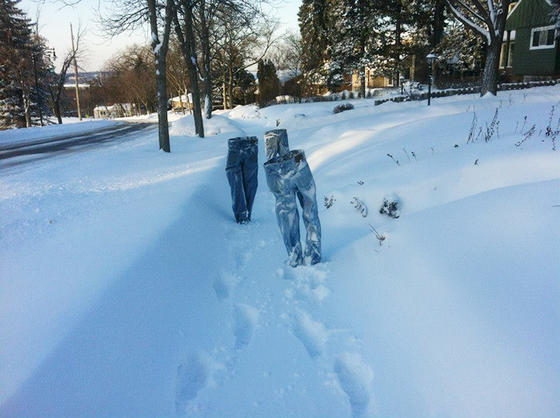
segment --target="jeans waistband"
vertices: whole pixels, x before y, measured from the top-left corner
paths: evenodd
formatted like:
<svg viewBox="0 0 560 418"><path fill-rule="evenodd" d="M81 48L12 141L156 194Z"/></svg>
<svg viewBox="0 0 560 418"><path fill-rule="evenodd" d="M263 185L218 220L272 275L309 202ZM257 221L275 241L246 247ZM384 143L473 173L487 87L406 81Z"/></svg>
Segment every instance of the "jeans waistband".
<svg viewBox="0 0 560 418"><path fill-rule="evenodd" d="M288 168L302 163L307 165L305 154L303 150L293 150L288 153L284 155L274 158L264 163L264 167L269 170L273 170L281 168Z"/></svg>
<svg viewBox="0 0 560 418"><path fill-rule="evenodd" d="M237 137L228 139L228 144L229 148L233 148L240 149L254 145L258 145L258 138L254 136L248 137Z"/></svg>
<svg viewBox="0 0 560 418"><path fill-rule="evenodd" d="M272 129L274 130L269 130L264 133L265 138L268 136L287 136L287 130L285 129Z"/></svg>

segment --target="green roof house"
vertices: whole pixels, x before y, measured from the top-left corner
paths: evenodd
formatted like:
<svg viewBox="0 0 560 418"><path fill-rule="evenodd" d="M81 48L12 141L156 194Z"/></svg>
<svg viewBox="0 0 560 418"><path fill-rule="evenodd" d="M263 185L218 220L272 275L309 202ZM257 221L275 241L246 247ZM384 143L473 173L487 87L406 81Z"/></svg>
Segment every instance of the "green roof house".
<svg viewBox="0 0 560 418"><path fill-rule="evenodd" d="M518 80L525 80L549 78L556 75L560 75L560 57L554 24L551 20L550 14L552 7L548 0L521 0L511 4L506 23L500 61L500 67L510 78Z"/></svg>

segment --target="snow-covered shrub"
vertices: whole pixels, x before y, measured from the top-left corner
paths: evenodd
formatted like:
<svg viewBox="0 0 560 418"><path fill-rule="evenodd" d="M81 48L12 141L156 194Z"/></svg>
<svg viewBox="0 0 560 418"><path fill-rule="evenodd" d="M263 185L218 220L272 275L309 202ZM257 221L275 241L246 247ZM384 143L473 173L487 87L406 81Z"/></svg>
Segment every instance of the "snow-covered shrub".
<svg viewBox="0 0 560 418"><path fill-rule="evenodd" d="M364 218L368 216L368 209L365 203L362 201L357 197L353 197L350 203L351 203L358 212L360 212L361 216L364 217Z"/></svg>
<svg viewBox="0 0 560 418"><path fill-rule="evenodd" d="M326 195L324 198L324 205L326 209L328 209L334 205L334 203L336 200L333 194L327 197Z"/></svg>
<svg viewBox="0 0 560 418"><path fill-rule="evenodd" d="M335 114L337 114L345 111L354 109L354 106L350 103L344 103L334 107L333 112Z"/></svg>
<svg viewBox="0 0 560 418"><path fill-rule="evenodd" d="M396 219L400 218L400 210L402 205L401 200L395 193L394 195L390 196L384 198L383 203L379 211L380 214L383 214Z"/></svg>

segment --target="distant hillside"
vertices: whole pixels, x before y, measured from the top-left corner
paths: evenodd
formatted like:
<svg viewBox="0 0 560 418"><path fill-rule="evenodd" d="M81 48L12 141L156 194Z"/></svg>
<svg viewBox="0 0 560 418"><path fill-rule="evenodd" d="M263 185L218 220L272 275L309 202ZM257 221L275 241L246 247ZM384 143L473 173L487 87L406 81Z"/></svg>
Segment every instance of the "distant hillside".
<svg viewBox="0 0 560 418"><path fill-rule="evenodd" d="M92 80L101 78L111 73L104 71L97 71L95 72L83 72L78 74L78 78L79 84L85 84L89 85ZM69 73L66 77L65 82L65 86L69 85L74 86L75 80L75 73Z"/></svg>

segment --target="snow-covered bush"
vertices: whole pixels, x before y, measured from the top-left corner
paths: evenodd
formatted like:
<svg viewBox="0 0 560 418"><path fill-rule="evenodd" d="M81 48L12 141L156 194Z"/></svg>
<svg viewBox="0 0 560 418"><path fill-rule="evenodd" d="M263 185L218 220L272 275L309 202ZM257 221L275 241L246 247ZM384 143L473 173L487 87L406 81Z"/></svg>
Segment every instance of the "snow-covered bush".
<svg viewBox="0 0 560 418"><path fill-rule="evenodd" d="M401 200L397 195L393 195L384 198L383 203L379 211L380 214L383 214L396 219L400 218L400 210L402 205Z"/></svg>
<svg viewBox="0 0 560 418"><path fill-rule="evenodd" d="M334 107L333 112L335 114L337 114L345 111L354 109L354 106L350 103L344 103Z"/></svg>

